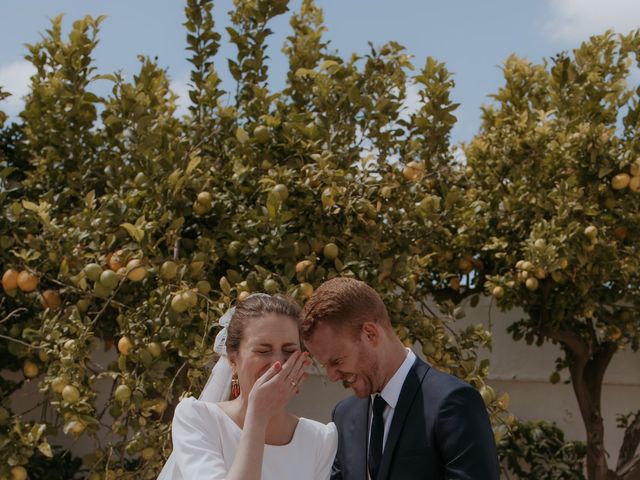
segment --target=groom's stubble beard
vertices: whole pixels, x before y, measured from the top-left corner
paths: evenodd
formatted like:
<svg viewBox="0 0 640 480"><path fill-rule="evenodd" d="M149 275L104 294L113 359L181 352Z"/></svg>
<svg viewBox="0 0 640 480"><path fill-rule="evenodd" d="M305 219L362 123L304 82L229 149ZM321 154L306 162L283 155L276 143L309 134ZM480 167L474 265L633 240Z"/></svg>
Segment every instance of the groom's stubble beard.
<svg viewBox="0 0 640 480"><path fill-rule="evenodd" d="M379 385L380 373L380 366L377 357L374 352L368 351L363 345L359 345L358 360L357 365L361 365L359 372L355 372L357 376L356 384L360 380L364 385L363 391L359 391L351 387L357 397L363 398L367 396L380 391L383 387L383 385Z"/></svg>

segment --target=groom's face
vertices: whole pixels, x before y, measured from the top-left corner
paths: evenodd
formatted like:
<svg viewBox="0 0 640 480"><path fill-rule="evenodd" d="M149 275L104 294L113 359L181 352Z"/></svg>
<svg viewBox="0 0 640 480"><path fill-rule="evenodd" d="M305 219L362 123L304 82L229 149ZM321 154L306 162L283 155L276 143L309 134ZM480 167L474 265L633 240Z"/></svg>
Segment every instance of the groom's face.
<svg viewBox="0 0 640 480"><path fill-rule="evenodd" d="M324 367L328 377L332 381L342 381L345 386L352 388L356 396L363 398L378 391L379 367L375 350L366 341L363 334L355 335L351 332L337 331L330 326L321 324L314 331L311 338L305 342L309 350Z"/></svg>

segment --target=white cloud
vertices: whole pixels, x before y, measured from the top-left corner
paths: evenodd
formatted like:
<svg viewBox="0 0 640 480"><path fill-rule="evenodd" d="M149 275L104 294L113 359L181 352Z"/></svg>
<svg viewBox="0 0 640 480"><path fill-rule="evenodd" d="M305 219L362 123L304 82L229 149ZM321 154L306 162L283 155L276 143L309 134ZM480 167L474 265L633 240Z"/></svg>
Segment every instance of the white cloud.
<svg viewBox="0 0 640 480"><path fill-rule="evenodd" d="M412 80L407 81L406 90L406 97L404 101L404 107L407 109L403 111L403 117L407 119L411 116L409 115L416 113L424 105L419 95L420 87L422 87Z"/></svg>
<svg viewBox="0 0 640 480"><path fill-rule="evenodd" d="M405 86L405 97L401 107L401 111L398 118L405 120L409 120L411 115L417 112L422 106L422 102L419 95L420 86L411 78L407 78ZM396 96L400 93L397 87L393 87L389 93Z"/></svg>
<svg viewBox="0 0 640 480"><path fill-rule="evenodd" d="M467 158L465 153L462 147L458 146L454 146L453 149L453 158L454 162L460 165L466 165L467 163Z"/></svg>
<svg viewBox="0 0 640 480"><path fill-rule="evenodd" d="M609 28L619 33L627 33L632 30L640 28L640 0L609 0L605 2L601 0L548 0L551 18L545 23L545 30L552 38L558 41L574 43L586 40L589 36L602 33Z"/></svg>
<svg viewBox="0 0 640 480"><path fill-rule="evenodd" d="M0 110L4 111L9 117L14 117L18 115L22 109L24 104L24 96L28 94L30 85L30 78L35 72L35 67L30 63L25 60L21 60L0 66L0 85L3 91L11 93L11 96L0 103Z"/></svg>
<svg viewBox="0 0 640 480"><path fill-rule="evenodd" d="M188 72L186 72L176 79L171 81L170 84L171 89L178 97L176 102L177 106L175 113L176 116L180 117L188 114L188 107L192 105L192 103L189 97L189 88L190 76Z"/></svg>

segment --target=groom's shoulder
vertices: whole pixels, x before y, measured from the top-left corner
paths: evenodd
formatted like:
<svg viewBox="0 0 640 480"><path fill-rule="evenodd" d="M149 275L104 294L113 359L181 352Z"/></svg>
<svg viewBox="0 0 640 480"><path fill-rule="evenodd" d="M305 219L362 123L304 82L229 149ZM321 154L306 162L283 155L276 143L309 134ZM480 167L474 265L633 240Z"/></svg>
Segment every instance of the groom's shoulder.
<svg viewBox="0 0 640 480"><path fill-rule="evenodd" d="M413 374L423 390L438 393L447 393L462 388L473 388L469 384L455 376L438 369L418 356L417 357L411 369L409 375Z"/></svg>
<svg viewBox="0 0 640 480"><path fill-rule="evenodd" d="M363 398L359 398L354 395L346 398L337 403L332 412L332 417L335 421L339 421L342 417L350 415L353 412L368 406L369 399L367 397Z"/></svg>
<svg viewBox="0 0 640 480"><path fill-rule="evenodd" d="M437 399L443 399L448 397L455 392L471 390L476 391L473 386L461 379L451 374L439 370L435 367L429 368L424 377L421 385L423 393L433 401Z"/></svg>
<svg viewBox="0 0 640 480"><path fill-rule="evenodd" d="M425 376L423 383L434 385L435 384L447 390L454 390L460 388L471 387L468 383L452 374L444 372L435 367L430 367Z"/></svg>

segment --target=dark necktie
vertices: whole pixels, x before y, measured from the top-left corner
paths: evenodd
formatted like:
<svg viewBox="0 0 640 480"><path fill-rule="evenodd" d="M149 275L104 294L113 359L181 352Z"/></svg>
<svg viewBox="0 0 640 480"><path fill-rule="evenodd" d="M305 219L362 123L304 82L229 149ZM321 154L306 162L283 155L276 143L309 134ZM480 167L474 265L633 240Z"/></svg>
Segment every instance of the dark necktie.
<svg viewBox="0 0 640 480"><path fill-rule="evenodd" d="M374 397L372 412L373 410L373 414L370 439L369 444L369 453L368 462L369 472L372 480L376 480L381 462L383 451L384 425L383 412L387 404L383 398L379 394Z"/></svg>

